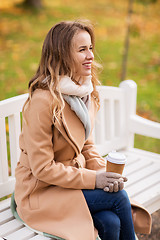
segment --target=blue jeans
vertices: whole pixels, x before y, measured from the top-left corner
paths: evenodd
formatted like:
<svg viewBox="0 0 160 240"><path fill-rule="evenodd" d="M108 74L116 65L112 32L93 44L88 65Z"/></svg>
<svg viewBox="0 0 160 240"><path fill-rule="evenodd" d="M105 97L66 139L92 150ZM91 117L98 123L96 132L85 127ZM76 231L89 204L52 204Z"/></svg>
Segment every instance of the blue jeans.
<svg viewBox="0 0 160 240"><path fill-rule="evenodd" d="M91 214L93 219L94 225L98 231L99 236L103 240L135 240L134 226L133 226L130 201L129 202L128 196L125 190L120 191L111 193L103 191L102 189L95 189L93 190L83 190L83 193L89 208Z"/></svg>

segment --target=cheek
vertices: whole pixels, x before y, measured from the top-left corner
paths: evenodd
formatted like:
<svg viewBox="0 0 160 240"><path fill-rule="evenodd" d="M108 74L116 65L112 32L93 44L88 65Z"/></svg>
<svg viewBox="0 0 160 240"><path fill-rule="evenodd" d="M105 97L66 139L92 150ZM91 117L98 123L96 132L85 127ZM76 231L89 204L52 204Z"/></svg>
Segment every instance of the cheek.
<svg viewBox="0 0 160 240"><path fill-rule="evenodd" d="M79 63L83 62L85 58L84 54L80 53L81 54L77 54L77 62Z"/></svg>

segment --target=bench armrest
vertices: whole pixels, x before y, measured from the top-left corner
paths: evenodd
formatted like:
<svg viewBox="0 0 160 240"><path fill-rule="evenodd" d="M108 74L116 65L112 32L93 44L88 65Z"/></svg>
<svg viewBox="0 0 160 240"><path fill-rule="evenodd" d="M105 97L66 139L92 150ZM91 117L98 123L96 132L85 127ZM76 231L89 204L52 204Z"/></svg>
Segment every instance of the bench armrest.
<svg viewBox="0 0 160 240"><path fill-rule="evenodd" d="M131 116L129 120L129 131L136 134L140 134L141 135L155 138L160 139L160 123L149 120L144 118L137 115L131 115Z"/></svg>

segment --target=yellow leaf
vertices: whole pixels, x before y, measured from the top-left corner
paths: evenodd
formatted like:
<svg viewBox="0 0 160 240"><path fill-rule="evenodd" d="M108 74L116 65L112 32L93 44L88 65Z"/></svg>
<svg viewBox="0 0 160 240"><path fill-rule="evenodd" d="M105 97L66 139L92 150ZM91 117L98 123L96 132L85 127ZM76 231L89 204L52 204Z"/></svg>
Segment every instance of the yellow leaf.
<svg viewBox="0 0 160 240"><path fill-rule="evenodd" d="M6 132L9 133L9 126L7 122L6 125Z"/></svg>

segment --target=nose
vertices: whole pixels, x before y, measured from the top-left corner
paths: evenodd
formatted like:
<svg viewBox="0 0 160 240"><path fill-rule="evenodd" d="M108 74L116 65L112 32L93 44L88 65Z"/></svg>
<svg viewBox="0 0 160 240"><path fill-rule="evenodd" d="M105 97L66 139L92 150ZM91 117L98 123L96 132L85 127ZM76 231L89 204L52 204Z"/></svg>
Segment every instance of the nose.
<svg viewBox="0 0 160 240"><path fill-rule="evenodd" d="M90 60L93 60L94 59L94 55L92 51L90 49L89 51L88 49L86 58Z"/></svg>

